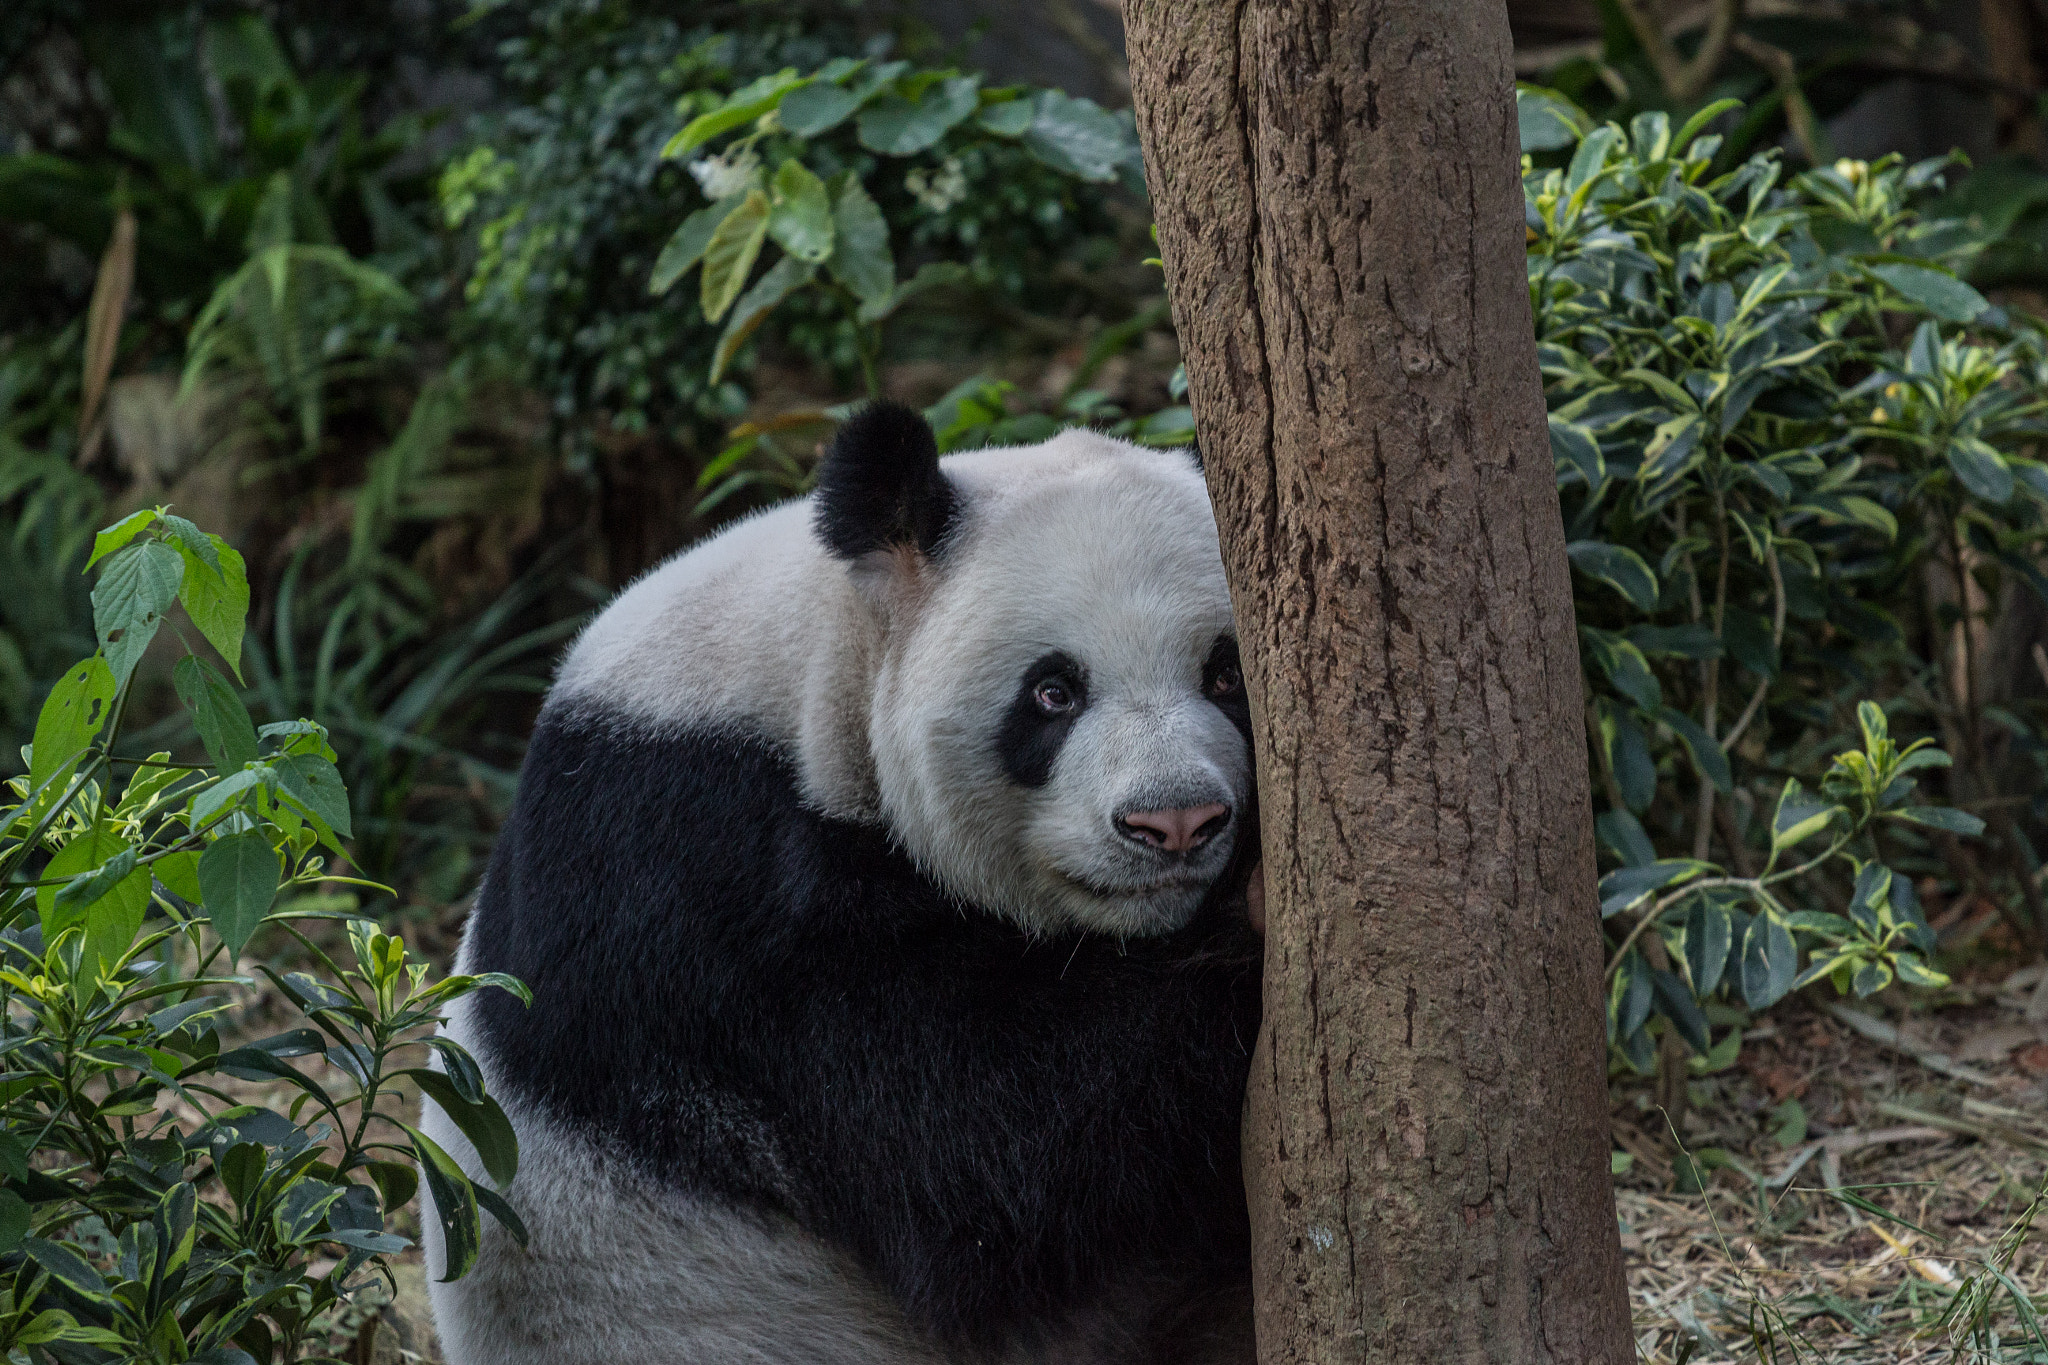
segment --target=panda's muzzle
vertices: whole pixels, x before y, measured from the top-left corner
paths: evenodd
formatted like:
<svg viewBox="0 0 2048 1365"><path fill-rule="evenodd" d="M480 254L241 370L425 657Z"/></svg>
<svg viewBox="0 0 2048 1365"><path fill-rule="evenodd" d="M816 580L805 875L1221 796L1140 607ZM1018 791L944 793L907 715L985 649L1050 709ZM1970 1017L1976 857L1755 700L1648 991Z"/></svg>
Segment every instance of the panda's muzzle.
<svg viewBox="0 0 2048 1365"><path fill-rule="evenodd" d="M1231 809L1219 801L1194 806L1121 812L1112 817L1112 823L1122 837L1135 843L1167 853L1188 853L1202 847L1228 827L1232 817Z"/></svg>

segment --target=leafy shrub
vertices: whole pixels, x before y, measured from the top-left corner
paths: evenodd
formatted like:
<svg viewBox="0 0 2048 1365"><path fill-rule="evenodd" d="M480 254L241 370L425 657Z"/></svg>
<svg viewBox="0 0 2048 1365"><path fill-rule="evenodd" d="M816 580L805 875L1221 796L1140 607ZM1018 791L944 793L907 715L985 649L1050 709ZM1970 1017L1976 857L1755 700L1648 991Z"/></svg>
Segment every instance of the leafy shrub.
<svg viewBox="0 0 2048 1365"><path fill-rule="evenodd" d="M866 322L832 293L833 261L817 256L818 284L783 291L771 330L797 353L856 379L876 359L879 316L941 281L1015 306L1059 312L1069 303L1055 266L1103 259L1114 250L1106 189L1134 161L1128 121L1074 101L1060 107L1116 139L1109 151L1064 164L1035 155L1019 134L993 135L974 117L983 106L1066 98L1056 92L982 91L971 75L883 60L890 39L864 33L847 6L827 13L743 5L714 25L690 27L616 6L558 3L531 7L524 29L506 43L504 71L515 106L477 122L473 147L450 162L440 184L447 217L469 234L468 319L472 341L512 351L580 448L600 415L617 431L662 433L689 445L715 439L747 404L736 346L769 312L749 307L738 329L729 321L755 252L735 224L711 296L701 289L648 296L650 278L667 288L697 261L688 244L713 226L691 212L753 182L764 157L763 193L787 160L820 182L859 181L869 211L853 240L870 244L839 257L875 303ZM906 114L887 155L861 144L861 109L832 125L804 121L805 135L753 126L798 88L814 103L826 89L905 105L930 91L935 103ZM931 118L950 87L965 114L934 129ZM661 151L676 138L679 119L696 130L674 145L693 154L689 168ZM823 68L850 83L821 85L796 74ZM789 189L815 208L815 195L791 173ZM784 236L796 221L787 209L777 219ZM894 270L882 285L882 254Z"/></svg>
<svg viewBox="0 0 2048 1365"><path fill-rule="evenodd" d="M304 719L255 728L230 682L194 653L177 665L177 686L207 751L204 765L116 753L136 660L177 604L232 668L239 662L248 593L239 555L223 541L162 510L144 510L99 534L92 559L106 561L93 597L100 650L67 672L46 703L0 839L6 900L0 944L0 1050L8 1054L0 1143L0 1349L68 1361L261 1362L302 1359L310 1333L408 1243L385 1229L425 1173L459 1274L474 1261L482 1207L518 1231L510 1210L395 1112L395 1085L406 1081L445 1108L482 1152L493 1181L508 1184L516 1164L515 1136L468 1055L449 1039L425 1036L448 1004L483 986L525 992L506 976L428 978L400 941L337 907L334 889L356 883L328 865L351 831L349 802L322 726ZM224 1050L221 1025L250 978L231 974L245 948L267 925L286 933L315 970L258 969L307 1025ZM278 1084L294 1092L284 1112L235 1100L221 1078ZM345 966L302 927L343 922L352 962ZM321 1058L327 1079L289 1064L298 1057Z"/></svg>
<svg viewBox="0 0 2048 1365"><path fill-rule="evenodd" d="M1623 866L1602 881L1613 946L1610 1034L1633 1065L1649 1065L1648 1022L1661 1016L1706 1054L1704 1003L1729 997L1757 1010L1813 979L1865 996L1894 980L1940 985L1913 879L1932 875L2002 899L2019 925L2038 933L2037 856L2002 794L1987 736L2004 729L2031 743L2033 724L1987 702L1985 634L2010 589L2048 591L2037 566L2048 532L2048 468L2034 460L2048 340L2034 323L1993 307L1957 275L1964 235L1915 211L1941 185L1947 163L1839 163L1783 183L1774 152L1717 170L1713 105L1675 133L1661 112L1600 128L1553 93L1522 93L1525 146L1570 151L1562 167L1525 162L1531 291L1573 568L1604 855ZM1972 806L1993 818L1992 874L1957 839L1985 828ZM1924 738L1900 750L1887 733L1900 724L1939 736L1955 761ZM1916 785L1937 777L1965 810L1929 804Z"/></svg>

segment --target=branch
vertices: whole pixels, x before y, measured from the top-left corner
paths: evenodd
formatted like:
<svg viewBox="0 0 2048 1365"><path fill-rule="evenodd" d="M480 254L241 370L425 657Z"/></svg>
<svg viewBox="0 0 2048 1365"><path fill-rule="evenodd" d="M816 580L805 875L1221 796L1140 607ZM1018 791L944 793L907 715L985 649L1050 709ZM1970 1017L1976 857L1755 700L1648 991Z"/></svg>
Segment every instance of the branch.
<svg viewBox="0 0 2048 1365"><path fill-rule="evenodd" d="M1742 10L1742 0L1715 0L1703 42L1689 61L1682 57L1661 23L1661 15L1652 9L1653 0L1617 0L1620 7L1671 99L1681 102L1691 101L1707 85L1724 59Z"/></svg>
<svg viewBox="0 0 2048 1365"><path fill-rule="evenodd" d="M1825 163L1824 146L1826 139L1799 82L1795 61L1788 52L1738 32L1731 40L1734 48L1766 70L1776 84L1784 106L1789 127L1808 163L1817 167Z"/></svg>

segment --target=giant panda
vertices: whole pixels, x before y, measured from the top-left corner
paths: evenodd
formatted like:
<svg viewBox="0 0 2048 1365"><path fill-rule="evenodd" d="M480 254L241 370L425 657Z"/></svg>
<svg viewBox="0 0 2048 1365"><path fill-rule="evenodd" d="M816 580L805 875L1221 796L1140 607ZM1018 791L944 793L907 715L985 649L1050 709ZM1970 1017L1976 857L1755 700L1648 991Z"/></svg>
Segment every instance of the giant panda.
<svg viewBox="0 0 2048 1365"><path fill-rule="evenodd" d="M505 1194L529 1233L524 1249L490 1218L474 1271L431 1292L450 1365L968 1365L1251 1360L1247 1223L1240 1175L1239 1112L1259 1011L1260 939L1245 915L1246 868L1257 855L1249 719L1212 511L1195 461L1076 429L1034 446L938 456L931 428L911 409L877 403L847 420L821 463L816 493L757 514L651 572L620 595L575 642L546 701L462 944L458 970L511 972L532 988L532 1007L492 990L458 1005L447 1030L473 1052L520 1136L519 1174ZM428 1131L482 1180L474 1149L429 1105ZM433 1278L444 1263L431 1209L424 1219Z"/></svg>

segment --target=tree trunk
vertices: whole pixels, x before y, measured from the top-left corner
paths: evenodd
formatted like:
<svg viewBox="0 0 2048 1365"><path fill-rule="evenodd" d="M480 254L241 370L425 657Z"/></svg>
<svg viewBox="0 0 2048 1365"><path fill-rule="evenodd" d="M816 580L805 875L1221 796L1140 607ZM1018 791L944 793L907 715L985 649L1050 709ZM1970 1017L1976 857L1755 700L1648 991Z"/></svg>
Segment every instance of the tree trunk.
<svg viewBox="0 0 2048 1365"><path fill-rule="evenodd" d="M1252 692L1267 885L1266 1020L1252 1074L1245 1131L1262 1361L1629 1362L1634 1356L1611 1187L1593 849L1573 612L1527 298L1508 27L1502 0L1124 0L1137 117Z"/></svg>

